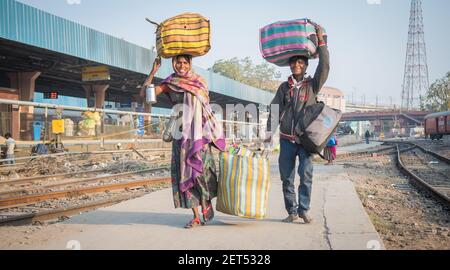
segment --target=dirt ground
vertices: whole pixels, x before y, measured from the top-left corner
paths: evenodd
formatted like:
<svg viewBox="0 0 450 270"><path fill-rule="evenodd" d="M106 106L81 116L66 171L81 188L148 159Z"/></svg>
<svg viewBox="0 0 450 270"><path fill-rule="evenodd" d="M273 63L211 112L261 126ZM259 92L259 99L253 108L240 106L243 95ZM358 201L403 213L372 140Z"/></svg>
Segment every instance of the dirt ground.
<svg viewBox="0 0 450 270"><path fill-rule="evenodd" d="M337 162L343 164L351 179L355 184L357 191L366 210L377 230L382 238L387 249L392 250L450 250L450 209L429 195L408 184L408 180L398 171L393 160L394 156L382 156L378 157L358 158L358 160Z"/></svg>

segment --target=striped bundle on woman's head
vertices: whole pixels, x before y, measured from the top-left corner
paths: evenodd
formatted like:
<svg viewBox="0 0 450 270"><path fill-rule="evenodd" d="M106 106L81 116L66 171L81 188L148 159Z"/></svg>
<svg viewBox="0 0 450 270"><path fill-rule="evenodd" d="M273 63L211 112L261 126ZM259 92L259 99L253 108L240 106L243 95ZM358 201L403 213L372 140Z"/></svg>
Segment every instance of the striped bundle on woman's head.
<svg viewBox="0 0 450 270"><path fill-rule="evenodd" d="M185 54L195 56L201 56L206 54L211 49L210 38L210 23L208 19L199 14L191 13L184 13L165 21L158 27L156 35L156 45L158 54L165 58L170 58L181 54Z"/></svg>
<svg viewBox="0 0 450 270"><path fill-rule="evenodd" d="M271 24L265 27L260 30L260 37L261 51L264 59L271 63L281 66L288 66L290 57L301 55L310 58L317 58L317 50L318 42L315 27L310 23L308 19L297 19L299 20L282 21Z"/></svg>

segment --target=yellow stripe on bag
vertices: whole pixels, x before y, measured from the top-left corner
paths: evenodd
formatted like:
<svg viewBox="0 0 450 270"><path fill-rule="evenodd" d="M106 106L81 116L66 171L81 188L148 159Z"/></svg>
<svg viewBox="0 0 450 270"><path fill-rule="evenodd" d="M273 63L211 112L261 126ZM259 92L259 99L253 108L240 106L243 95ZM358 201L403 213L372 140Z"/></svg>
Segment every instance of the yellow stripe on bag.
<svg viewBox="0 0 450 270"><path fill-rule="evenodd" d="M236 211L237 215L240 211L241 205L241 190L240 190L242 175L242 165L244 161L244 158L242 157L238 157L238 174L236 180L237 180L235 186L235 195L236 195L235 199L236 205Z"/></svg>
<svg viewBox="0 0 450 270"><path fill-rule="evenodd" d="M262 187L263 181L263 170L262 172L263 166L263 159L259 159L258 162L258 186L258 191L259 191L257 195L256 213L256 217L260 218L262 214L261 211L261 206L263 203L262 193L263 193Z"/></svg>
<svg viewBox="0 0 450 270"><path fill-rule="evenodd" d="M223 161L224 157L224 153L220 153L219 156L219 165L220 171L218 185L218 194L217 203L216 207L218 211L223 211L225 207L224 206L224 199L223 201L224 193L224 182L225 184L224 178L225 166Z"/></svg>
<svg viewBox="0 0 450 270"><path fill-rule="evenodd" d="M265 200L266 206L265 204L264 208L267 212L267 206L269 194L270 186L271 182L270 181L270 160L266 159L268 160L265 160L266 167L265 168L265 180L266 184L265 195Z"/></svg>
<svg viewBox="0 0 450 270"><path fill-rule="evenodd" d="M209 21L202 21L200 20L196 22L188 22L176 23L165 24L161 30L162 31L172 30L177 29L188 29L188 30L201 28L204 27L210 27Z"/></svg>
<svg viewBox="0 0 450 270"><path fill-rule="evenodd" d="M160 34L169 31L177 30L181 30L186 31L187 34L190 31L198 30L204 28L210 29L210 25L209 22L201 22L199 23L195 23L191 24L187 23L179 24L173 24L167 27L162 28L159 32Z"/></svg>
<svg viewBox="0 0 450 270"><path fill-rule="evenodd" d="M223 185L223 190L226 192L223 192L223 200L225 207L225 209L229 209L230 207L230 201L228 197L228 195L230 191L227 184L228 182L228 172L230 169L228 165L230 163L228 162L230 154L225 152L223 162L225 164L224 166Z"/></svg>
<svg viewBox="0 0 450 270"><path fill-rule="evenodd" d="M195 56L203 55L204 49L204 47L200 47L202 48L190 49L189 50L185 49L170 50L162 49L161 51L164 55L164 57L172 57L181 54L189 54Z"/></svg>
<svg viewBox="0 0 450 270"><path fill-rule="evenodd" d="M200 23L208 20L205 19L197 16L194 17L189 18L187 17L182 17L174 19L171 19L167 21L162 24L164 28L165 27L172 25L170 24L175 24L192 23Z"/></svg>
<svg viewBox="0 0 450 270"><path fill-rule="evenodd" d="M237 169L237 165L238 157L234 155L233 159L232 174L231 173L230 184L230 189L231 201L231 205L235 205L235 208L234 206L232 210L231 206L229 209L234 211L236 208L235 187L236 175Z"/></svg>
<svg viewBox="0 0 450 270"><path fill-rule="evenodd" d="M252 166L253 164L253 159L254 158L251 157L247 158L248 164L247 184L246 191L246 214L247 216L251 216L251 204L252 194L251 189L253 181L254 181L253 176Z"/></svg>
<svg viewBox="0 0 450 270"><path fill-rule="evenodd" d="M163 38L170 35L193 35L208 34L210 31L210 29L205 27L206 28L201 28L196 30L180 29L171 30L165 31L161 33L161 38Z"/></svg>
<svg viewBox="0 0 450 270"><path fill-rule="evenodd" d="M209 41L207 40L208 41L194 42L190 41L186 42L176 42L168 43L164 44L163 48L166 50L170 50L176 48L195 48L204 47L209 45Z"/></svg>
<svg viewBox="0 0 450 270"><path fill-rule="evenodd" d="M209 40L210 37L208 33L206 34L197 35L191 36L189 35L180 37L179 35L173 35L164 37L164 38L163 42L166 43L175 42L179 42L180 40L186 42L196 42Z"/></svg>

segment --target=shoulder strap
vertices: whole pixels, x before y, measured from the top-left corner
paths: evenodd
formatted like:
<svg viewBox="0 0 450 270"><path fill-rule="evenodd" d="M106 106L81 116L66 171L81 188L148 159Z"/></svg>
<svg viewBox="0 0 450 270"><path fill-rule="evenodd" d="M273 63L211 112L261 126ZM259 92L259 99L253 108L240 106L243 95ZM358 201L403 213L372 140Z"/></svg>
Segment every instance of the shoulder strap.
<svg viewBox="0 0 450 270"><path fill-rule="evenodd" d="M304 124L305 123L301 120L304 119L306 109L307 105L306 107L308 101L306 99L302 106L302 108L300 112L300 118L298 124L299 125L300 125L301 132L302 130L303 132L305 128Z"/></svg>

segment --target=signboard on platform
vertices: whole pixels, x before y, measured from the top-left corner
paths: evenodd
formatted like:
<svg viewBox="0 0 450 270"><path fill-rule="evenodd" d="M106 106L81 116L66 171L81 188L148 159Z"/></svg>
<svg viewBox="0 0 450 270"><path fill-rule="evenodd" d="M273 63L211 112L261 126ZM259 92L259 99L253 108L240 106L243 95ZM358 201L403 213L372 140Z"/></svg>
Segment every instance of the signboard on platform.
<svg viewBox="0 0 450 270"><path fill-rule="evenodd" d="M110 80L110 75L109 68L106 66L97 66L93 67L86 67L82 68L82 81L85 82L101 81Z"/></svg>
<svg viewBox="0 0 450 270"><path fill-rule="evenodd" d="M63 134L65 132L64 125L64 120L52 120L52 133L55 134Z"/></svg>
<svg viewBox="0 0 450 270"><path fill-rule="evenodd" d="M145 133L145 123L144 116L139 115L137 118L137 135L143 136Z"/></svg>
<svg viewBox="0 0 450 270"><path fill-rule="evenodd" d="M120 103L120 108L131 108L132 106L131 102L127 103Z"/></svg>

